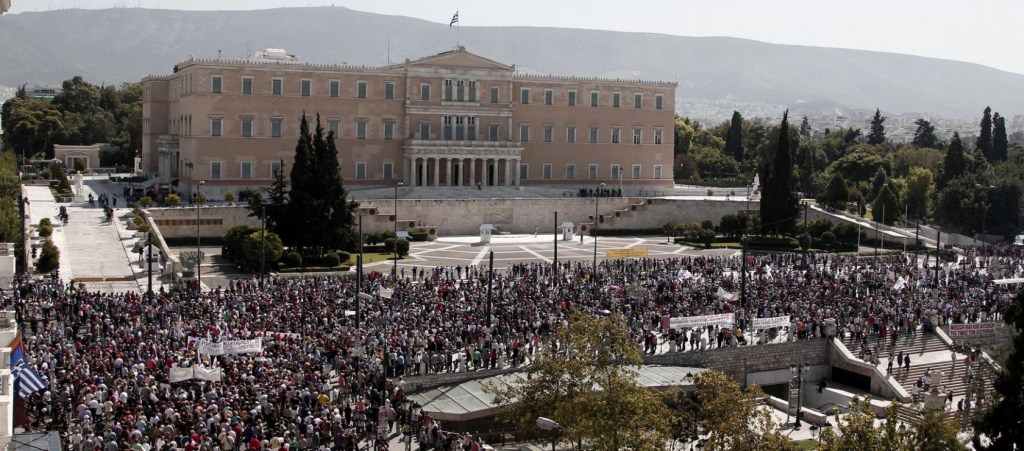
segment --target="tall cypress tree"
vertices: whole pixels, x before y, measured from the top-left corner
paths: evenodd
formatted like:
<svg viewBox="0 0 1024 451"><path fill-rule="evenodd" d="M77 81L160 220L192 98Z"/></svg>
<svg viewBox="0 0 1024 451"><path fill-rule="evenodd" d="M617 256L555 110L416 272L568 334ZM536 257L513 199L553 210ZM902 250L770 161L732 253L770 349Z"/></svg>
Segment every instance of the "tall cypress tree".
<svg viewBox="0 0 1024 451"><path fill-rule="evenodd" d="M350 248L355 239L353 231L354 219L351 205L347 198L347 193L343 185L335 138L333 132L328 132L325 137L318 114L317 119L317 131L315 139L317 155L319 178L322 184L323 223L325 227L324 234L326 250L331 251Z"/></svg>
<svg viewBox="0 0 1024 451"><path fill-rule="evenodd" d="M993 119L992 153L995 161L1006 161L1008 157L1008 140L1005 122L1005 118L998 113L995 113Z"/></svg>
<svg viewBox="0 0 1024 451"><path fill-rule="evenodd" d="M801 138L810 140L812 130L808 119L806 115L804 115L801 122L799 133Z"/></svg>
<svg viewBox="0 0 1024 451"><path fill-rule="evenodd" d="M305 250L309 245L313 236L310 229L313 225L314 206L313 201L314 188L310 187L311 175L314 166L312 137L309 132L309 125L304 113L300 121L299 138L296 146L293 166L290 173L291 189L286 210L290 220L282 223L280 229L283 241L289 246L296 247L301 251Z"/></svg>
<svg viewBox="0 0 1024 451"><path fill-rule="evenodd" d="M980 124L980 132L976 142L976 149L981 151L982 153L989 162L993 161L994 157L992 153L992 128L991 109L990 107L986 107L983 113L983 117Z"/></svg>
<svg viewBox="0 0 1024 451"><path fill-rule="evenodd" d="M876 108L876 112L870 124L870 132L867 138L868 144L875 145L879 145L884 144L886 140L884 122L887 118L880 115L880 110Z"/></svg>
<svg viewBox="0 0 1024 451"><path fill-rule="evenodd" d="M957 131L954 134L947 149L943 162L943 172L940 181L941 188L964 173L966 169L966 162L963 143Z"/></svg>
<svg viewBox="0 0 1024 451"><path fill-rule="evenodd" d="M766 177L760 206L762 222L762 231L766 233L780 234L792 231L798 208L798 200L793 190L793 170L788 121L788 109L786 111L778 131L779 135L775 152L765 171Z"/></svg>
<svg viewBox="0 0 1024 451"><path fill-rule="evenodd" d="M734 111L732 116L731 123L726 136L725 153L732 156L738 162L743 162L744 157L744 153L742 127L742 117L738 111Z"/></svg>
<svg viewBox="0 0 1024 451"><path fill-rule="evenodd" d="M1014 331L1013 348L1002 369L996 376L993 386L1001 399L974 421L974 434L973 442L975 449L988 450L998 450L1021 449L1024 445L1024 430L1021 426L1021 419L1024 415L1024 401L1021 396L1024 386L1024 325L1024 292L1019 292L1004 312L1003 318L1009 328ZM982 436L988 441L987 445L982 444Z"/></svg>

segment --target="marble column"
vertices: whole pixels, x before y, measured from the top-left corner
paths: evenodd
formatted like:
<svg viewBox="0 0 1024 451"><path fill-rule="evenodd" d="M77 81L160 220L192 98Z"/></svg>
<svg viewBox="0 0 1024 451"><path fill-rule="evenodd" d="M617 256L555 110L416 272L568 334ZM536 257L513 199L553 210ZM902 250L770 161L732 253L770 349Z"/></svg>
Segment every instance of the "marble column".
<svg viewBox="0 0 1024 451"><path fill-rule="evenodd" d="M505 176L503 182L504 186L512 186L510 174L511 166L511 159L503 159L505 166Z"/></svg>
<svg viewBox="0 0 1024 451"><path fill-rule="evenodd" d="M434 175L433 182L434 187L440 186L440 158L433 158L434 163L433 170Z"/></svg>
<svg viewBox="0 0 1024 451"><path fill-rule="evenodd" d="M513 175L513 186L520 187L520 169L519 171L520 159L514 159L510 161L512 161L514 166Z"/></svg>
<svg viewBox="0 0 1024 451"><path fill-rule="evenodd" d="M474 187L475 185L476 177L475 173L477 158L469 158L470 166L469 171L469 186Z"/></svg>
<svg viewBox="0 0 1024 451"><path fill-rule="evenodd" d="M446 172L447 186L453 186L454 182L453 177L453 162L452 158L446 158Z"/></svg>
<svg viewBox="0 0 1024 451"><path fill-rule="evenodd" d="M428 186L428 175L427 171L428 167L428 159L423 157L422 161L422 165L420 168L421 182L416 186Z"/></svg>

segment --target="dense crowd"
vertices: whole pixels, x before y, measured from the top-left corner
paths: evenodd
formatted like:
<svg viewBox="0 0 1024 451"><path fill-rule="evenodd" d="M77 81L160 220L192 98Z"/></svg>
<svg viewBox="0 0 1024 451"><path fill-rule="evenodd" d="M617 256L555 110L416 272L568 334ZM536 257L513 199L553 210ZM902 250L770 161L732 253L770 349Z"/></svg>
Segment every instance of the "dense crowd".
<svg viewBox="0 0 1024 451"><path fill-rule="evenodd" d="M386 449L387 437L411 422L405 378L437 372L470 371L528 364L532 356L558 345L553 338L572 310L604 315L618 311L628 320L634 341L646 352L699 352L707 348L819 337L825 318L835 318L841 330L865 335L930 327L928 311L936 311L939 324L995 319L1012 295L1007 286L992 284L993 279L1021 275L1020 256L1009 251L989 258L989 271L979 272L974 258L944 265L938 270L909 254L871 259L829 256L804 264L797 253L749 257L746 293L741 295L740 256L604 261L596 271L590 264L576 261L511 265L496 273L488 309L488 271L482 266L403 269L396 275L369 274L362 290L373 298L357 302L354 277L277 278L261 290L255 281L245 280L202 293L184 290L155 293L151 301L145 294L89 292L80 284L18 282L5 300L16 308L30 362L51 381L47 391L32 395L25 403L32 427L60 429L69 450L168 449L352 449L369 444ZM478 437L447 432L427 412L415 418L415 436L422 449L480 449ZM661 317L695 316L734 312L736 326L661 331ZM196 339L216 341L263 338L260 353L207 356L196 352ZM169 368L196 365L221 369L222 381L168 382ZM791 326L761 331L749 330L752 318L788 316Z"/></svg>

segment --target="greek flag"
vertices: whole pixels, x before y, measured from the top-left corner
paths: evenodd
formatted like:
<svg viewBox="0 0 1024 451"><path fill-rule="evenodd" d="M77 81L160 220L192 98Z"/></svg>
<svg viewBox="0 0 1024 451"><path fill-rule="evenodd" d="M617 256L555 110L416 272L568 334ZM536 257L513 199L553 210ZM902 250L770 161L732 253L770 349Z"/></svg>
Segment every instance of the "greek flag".
<svg viewBox="0 0 1024 451"><path fill-rule="evenodd" d="M12 349L11 358L11 371L14 378L14 384L15 390L22 398L26 398L36 392L44 389L47 385L47 381L37 372L25 362L22 348L20 332L15 338L10 345Z"/></svg>
<svg viewBox="0 0 1024 451"><path fill-rule="evenodd" d="M450 27L459 22L459 15L457 10L450 21Z"/></svg>

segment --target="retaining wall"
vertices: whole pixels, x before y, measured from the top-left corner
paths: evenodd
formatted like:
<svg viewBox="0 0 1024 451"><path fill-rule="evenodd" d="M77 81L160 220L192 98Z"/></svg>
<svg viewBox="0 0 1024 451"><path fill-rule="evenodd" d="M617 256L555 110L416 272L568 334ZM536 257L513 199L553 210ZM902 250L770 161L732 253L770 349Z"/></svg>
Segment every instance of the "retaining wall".
<svg viewBox="0 0 1024 451"><path fill-rule="evenodd" d="M828 365L828 339L809 339L786 343L724 348L700 352L681 352L648 356L644 356L644 363L677 366L711 368L725 372L742 384L746 384L748 374L780 370L785 369L788 373L790 363L801 364L806 363L812 366Z"/></svg>

